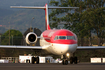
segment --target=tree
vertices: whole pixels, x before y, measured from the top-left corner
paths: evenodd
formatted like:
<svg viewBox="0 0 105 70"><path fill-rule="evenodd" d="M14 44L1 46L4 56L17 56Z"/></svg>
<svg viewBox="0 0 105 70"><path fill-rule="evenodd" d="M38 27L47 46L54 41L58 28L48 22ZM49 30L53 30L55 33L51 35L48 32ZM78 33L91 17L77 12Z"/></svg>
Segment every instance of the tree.
<svg viewBox="0 0 105 70"><path fill-rule="evenodd" d="M104 43L103 39L105 38L105 13L104 9L105 11L104 3L105 5L105 0L91 0L89 1L87 0L86 3L87 6L86 11L85 11L81 14L85 15L81 18L83 18L82 21L83 19L85 24L86 24L88 30L89 28L90 34L92 32L97 34L97 36L100 40L98 44L98 45L102 45Z"/></svg>
<svg viewBox="0 0 105 70"><path fill-rule="evenodd" d="M1 42L2 45L21 45L21 41L23 38L23 36L21 32L17 30L9 30L7 31L2 35Z"/></svg>
<svg viewBox="0 0 105 70"><path fill-rule="evenodd" d="M91 34L94 33L96 33L98 37L98 38L102 38L103 41L103 38L105 38L105 13L104 9L105 10L104 6L105 4L105 0L84 0L86 1L80 0L61 0L59 1L51 0L50 5L56 6L73 7L79 7L79 9L71 10L73 9L58 9L52 10L51 14L50 15L50 24L53 28L54 27L58 28L58 23L65 22L64 27L65 28L70 30L74 32L78 36L80 44L83 45L83 38L88 38L90 42L89 41L89 45L91 45L91 36L92 38ZM65 15L63 17L63 14L67 14ZM103 43L101 40L100 42Z"/></svg>

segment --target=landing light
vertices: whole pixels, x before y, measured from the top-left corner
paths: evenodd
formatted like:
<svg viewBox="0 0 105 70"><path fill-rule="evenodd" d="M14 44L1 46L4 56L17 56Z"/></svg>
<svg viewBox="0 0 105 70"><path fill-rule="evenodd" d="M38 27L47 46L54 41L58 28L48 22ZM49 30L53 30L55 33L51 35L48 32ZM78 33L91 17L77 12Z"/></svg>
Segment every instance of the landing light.
<svg viewBox="0 0 105 70"><path fill-rule="evenodd" d="M71 54L67 53L66 56L69 57L70 55Z"/></svg>

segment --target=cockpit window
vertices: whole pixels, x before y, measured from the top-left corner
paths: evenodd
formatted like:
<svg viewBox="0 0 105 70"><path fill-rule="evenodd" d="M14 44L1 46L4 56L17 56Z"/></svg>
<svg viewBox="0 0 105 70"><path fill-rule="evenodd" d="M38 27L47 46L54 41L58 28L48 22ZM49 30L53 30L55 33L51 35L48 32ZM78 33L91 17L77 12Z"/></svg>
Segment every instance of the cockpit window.
<svg viewBox="0 0 105 70"><path fill-rule="evenodd" d="M54 40L58 40L58 36L55 36Z"/></svg>
<svg viewBox="0 0 105 70"><path fill-rule="evenodd" d="M67 39L67 37L65 36L59 36L59 39Z"/></svg>
<svg viewBox="0 0 105 70"><path fill-rule="evenodd" d="M76 40L75 36L57 36L53 39L56 40L60 39L65 40Z"/></svg>
<svg viewBox="0 0 105 70"><path fill-rule="evenodd" d="M71 39L76 40L75 36L67 36L67 39Z"/></svg>

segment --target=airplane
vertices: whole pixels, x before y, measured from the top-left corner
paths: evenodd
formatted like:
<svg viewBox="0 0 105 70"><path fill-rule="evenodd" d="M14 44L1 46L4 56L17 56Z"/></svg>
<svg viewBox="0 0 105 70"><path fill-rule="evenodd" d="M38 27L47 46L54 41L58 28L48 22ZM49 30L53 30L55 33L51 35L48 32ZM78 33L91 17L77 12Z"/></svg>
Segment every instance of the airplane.
<svg viewBox="0 0 105 70"><path fill-rule="evenodd" d="M33 32L31 32L27 34L25 39L27 44L34 44L36 43L38 38L40 38L40 46L14 46L8 45L10 46L6 45L0 45L0 48L13 48L28 49L40 49L48 51L48 52L53 54L56 55L61 55L63 58L62 63L63 65L67 65L68 64L68 60L69 60L67 57L68 55L70 59L70 63L73 64L73 63L77 64L77 57L74 57L73 54L77 49L105 49L105 46L97 46L99 47L93 46L79 46L77 45L78 41L76 34L69 30L65 29L51 29L49 25L48 10L49 9L77 9L80 7L48 7L48 6L46 3L44 7L28 6L11 6L11 8L19 8L34 9L44 9L45 11L45 18L46 24L45 22L46 28L46 30L42 33L40 37L39 37ZM39 61L39 57L32 57L32 64L34 64L35 60L38 65Z"/></svg>

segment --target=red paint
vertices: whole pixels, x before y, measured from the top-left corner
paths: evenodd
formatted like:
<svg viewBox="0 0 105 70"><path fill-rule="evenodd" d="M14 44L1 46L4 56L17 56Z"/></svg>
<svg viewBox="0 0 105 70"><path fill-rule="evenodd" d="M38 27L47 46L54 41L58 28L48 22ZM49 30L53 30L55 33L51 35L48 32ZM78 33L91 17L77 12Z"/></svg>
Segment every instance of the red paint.
<svg viewBox="0 0 105 70"><path fill-rule="evenodd" d="M45 11L45 20L46 26L46 30L50 30L50 27L48 21L47 23L47 19L49 22L48 18L47 13L48 15L48 11L47 4L45 4L45 8L46 6Z"/></svg>

